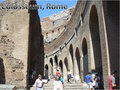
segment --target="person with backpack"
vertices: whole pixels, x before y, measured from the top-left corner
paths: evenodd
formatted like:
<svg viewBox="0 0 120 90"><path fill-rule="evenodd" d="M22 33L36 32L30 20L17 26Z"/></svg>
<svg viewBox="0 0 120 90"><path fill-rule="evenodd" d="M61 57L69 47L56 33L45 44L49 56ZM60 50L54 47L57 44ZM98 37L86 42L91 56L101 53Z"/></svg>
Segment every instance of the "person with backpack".
<svg viewBox="0 0 120 90"><path fill-rule="evenodd" d="M56 76L56 78L54 82L53 81L54 89L55 90L63 90L63 85L61 81L59 76Z"/></svg>
<svg viewBox="0 0 120 90"><path fill-rule="evenodd" d="M60 78L61 83L62 81L63 89L64 87L64 82L63 78L59 73L58 75Z"/></svg>

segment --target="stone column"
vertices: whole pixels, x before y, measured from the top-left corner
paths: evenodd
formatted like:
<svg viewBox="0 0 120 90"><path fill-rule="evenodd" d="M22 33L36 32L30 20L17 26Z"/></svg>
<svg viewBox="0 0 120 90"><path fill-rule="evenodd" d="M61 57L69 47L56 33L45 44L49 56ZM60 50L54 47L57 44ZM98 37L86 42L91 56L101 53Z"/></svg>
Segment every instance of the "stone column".
<svg viewBox="0 0 120 90"><path fill-rule="evenodd" d="M53 62L53 75L56 75L56 64L54 59Z"/></svg>
<svg viewBox="0 0 120 90"><path fill-rule="evenodd" d="M64 80L67 80L67 69L64 63L63 64L63 76Z"/></svg>
<svg viewBox="0 0 120 90"><path fill-rule="evenodd" d="M84 81L84 76L83 72L84 74L83 67L83 54L80 58L80 69L81 77L81 81Z"/></svg>
<svg viewBox="0 0 120 90"><path fill-rule="evenodd" d="M74 59L74 78L77 82L78 81L80 80L78 67L77 61L78 60Z"/></svg>

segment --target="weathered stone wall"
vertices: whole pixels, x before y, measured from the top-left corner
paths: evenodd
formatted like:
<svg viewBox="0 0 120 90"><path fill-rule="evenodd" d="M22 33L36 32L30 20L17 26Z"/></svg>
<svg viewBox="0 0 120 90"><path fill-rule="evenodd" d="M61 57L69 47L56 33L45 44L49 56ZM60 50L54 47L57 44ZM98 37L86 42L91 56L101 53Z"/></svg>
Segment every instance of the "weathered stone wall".
<svg viewBox="0 0 120 90"><path fill-rule="evenodd" d="M48 17L43 18L41 22L42 30L42 32L44 36L44 40L45 44L49 43L55 40L66 28L66 26L69 21L74 10L74 7L71 8L66 10L65 10L56 14L52 15Z"/></svg>
<svg viewBox="0 0 120 90"><path fill-rule="evenodd" d="M22 10L9 10L1 17L1 21L0 38L0 63L1 63L0 67L4 68L0 71L0 83L3 84L11 84L17 86L15 87L19 87L24 88L29 86L30 84L29 78L30 76L30 72L32 69L36 72L35 79L36 79L38 74L42 74L43 76L44 70L43 72L44 54L43 37L41 33L41 29L39 16L38 15L37 10L32 10L23 9L25 10L20 9ZM23 0L25 1L25 3L31 4L30 1L26 0ZM18 2L15 3L19 4ZM33 1L34 3L36 2L34 1ZM0 12L2 10L1 8ZM12 3L14 3L13 1ZM33 17L34 15L34 19ZM34 69L33 67L34 65Z"/></svg>
<svg viewBox="0 0 120 90"><path fill-rule="evenodd" d="M117 72L116 77L117 85L119 85L119 81L118 83L119 77L119 2L115 1L117 2L105 2L104 0L104 8L105 18L106 22L105 22L106 24L108 41L108 45L110 57L110 63L111 71L116 70Z"/></svg>

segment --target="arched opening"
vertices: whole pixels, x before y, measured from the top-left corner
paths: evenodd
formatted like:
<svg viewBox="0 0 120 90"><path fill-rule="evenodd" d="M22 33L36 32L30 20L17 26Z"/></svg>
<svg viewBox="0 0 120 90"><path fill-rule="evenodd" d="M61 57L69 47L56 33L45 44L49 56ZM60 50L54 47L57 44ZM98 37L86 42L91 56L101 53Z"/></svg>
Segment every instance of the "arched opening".
<svg viewBox="0 0 120 90"><path fill-rule="evenodd" d="M46 63L45 68L45 78L48 79L49 74L48 71L49 73L48 69L48 65Z"/></svg>
<svg viewBox="0 0 120 90"><path fill-rule="evenodd" d="M66 67L67 72L69 68L68 67L68 62L67 58L65 58L64 63Z"/></svg>
<svg viewBox="0 0 120 90"><path fill-rule="evenodd" d="M51 74L52 77L53 75L53 59L51 57L50 60L51 71L50 75Z"/></svg>
<svg viewBox="0 0 120 90"><path fill-rule="evenodd" d="M71 62L72 66L71 64L72 68L72 72L74 76L74 67L73 54L73 47L71 43L69 48L70 58L72 59Z"/></svg>
<svg viewBox="0 0 120 90"><path fill-rule="evenodd" d="M63 64L61 60L60 59L59 65L60 69L60 73L63 74Z"/></svg>
<svg viewBox="0 0 120 90"><path fill-rule="evenodd" d="M69 48L69 51L73 62L73 48L72 43Z"/></svg>
<svg viewBox="0 0 120 90"><path fill-rule="evenodd" d="M54 60L55 58L55 65L57 71L58 68L58 58L55 54Z"/></svg>
<svg viewBox="0 0 120 90"><path fill-rule="evenodd" d="M75 53L76 58L77 62L78 69L79 73L79 76L81 76L80 69L80 57L79 48L77 46Z"/></svg>
<svg viewBox="0 0 120 90"><path fill-rule="evenodd" d="M0 84L5 84L5 70L3 62L3 60L4 59L0 58Z"/></svg>
<svg viewBox="0 0 120 90"><path fill-rule="evenodd" d="M98 17L97 11L95 5L93 5L91 9L90 15L90 19L89 23L90 27L90 31L92 42L93 52L95 64L95 70L92 71L98 72L99 75L102 75L102 62L101 53L100 38L99 26Z"/></svg>
<svg viewBox="0 0 120 90"><path fill-rule="evenodd" d="M85 80L85 77L88 72L88 57L87 44L86 39L84 38L82 43L82 47L83 57L83 77L84 75L83 79Z"/></svg>

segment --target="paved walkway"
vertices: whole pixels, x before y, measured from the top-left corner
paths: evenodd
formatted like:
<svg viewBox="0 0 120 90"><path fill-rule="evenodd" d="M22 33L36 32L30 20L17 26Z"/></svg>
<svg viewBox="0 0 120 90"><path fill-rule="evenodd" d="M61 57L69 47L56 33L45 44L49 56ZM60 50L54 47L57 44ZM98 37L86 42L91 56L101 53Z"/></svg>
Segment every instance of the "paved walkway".
<svg viewBox="0 0 120 90"><path fill-rule="evenodd" d="M64 85L64 90L86 90L87 88L82 86L82 83L78 83L74 82L70 83L65 82ZM53 90L53 84L54 80L49 81L47 84L44 84L44 90ZM35 90L35 88L33 87L29 90Z"/></svg>

